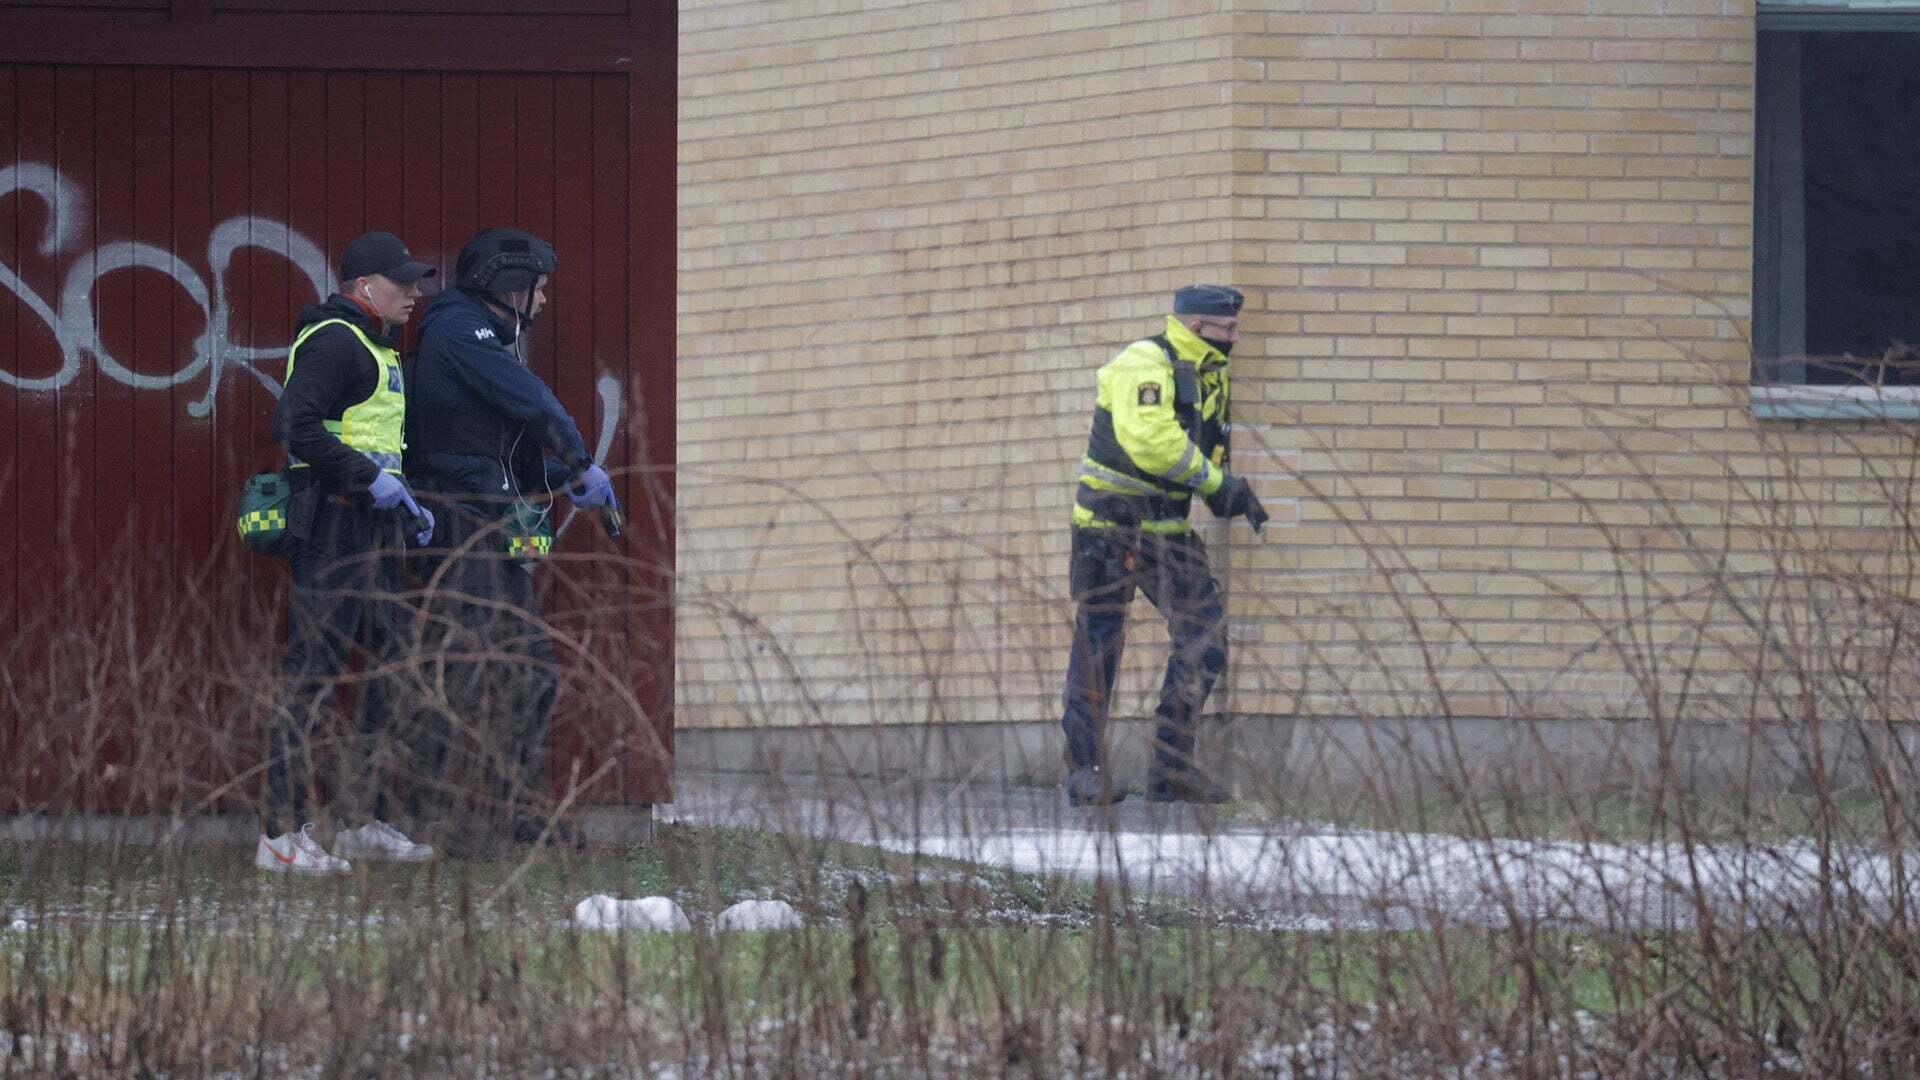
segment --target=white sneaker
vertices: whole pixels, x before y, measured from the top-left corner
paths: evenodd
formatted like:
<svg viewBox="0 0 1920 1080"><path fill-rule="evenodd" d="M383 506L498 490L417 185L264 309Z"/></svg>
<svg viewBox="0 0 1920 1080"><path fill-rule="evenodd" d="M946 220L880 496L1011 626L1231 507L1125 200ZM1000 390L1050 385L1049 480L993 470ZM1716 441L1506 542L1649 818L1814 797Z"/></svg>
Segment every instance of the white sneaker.
<svg viewBox="0 0 1920 1080"><path fill-rule="evenodd" d="M414 842L392 825L377 820L358 828L341 832L336 836L335 853L340 857L393 862L419 862L429 860L434 856L434 849L429 845Z"/></svg>
<svg viewBox="0 0 1920 1080"><path fill-rule="evenodd" d="M276 838L260 837L256 850L255 865L257 869L271 872L310 875L323 875L349 872L351 863L327 853L311 835L313 823L308 823L296 832L290 832Z"/></svg>

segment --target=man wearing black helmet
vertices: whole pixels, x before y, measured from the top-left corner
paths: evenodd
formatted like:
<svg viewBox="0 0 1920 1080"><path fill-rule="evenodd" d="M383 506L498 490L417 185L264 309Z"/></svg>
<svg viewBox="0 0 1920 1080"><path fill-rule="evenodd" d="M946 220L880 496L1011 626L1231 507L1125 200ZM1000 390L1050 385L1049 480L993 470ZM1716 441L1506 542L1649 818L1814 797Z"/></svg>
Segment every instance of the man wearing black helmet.
<svg viewBox="0 0 1920 1080"><path fill-rule="evenodd" d="M442 507L435 547L449 551L438 584L448 597L431 621L442 637L430 647L446 666L447 708L439 723L465 727L440 744L440 768L450 739L479 743L487 786L465 811L449 814L448 853L488 855L502 838L533 839L549 825L532 811L547 796L546 743L556 688L554 647L540 616L532 571L552 541L548 521L553 495L564 492L578 507L609 507L615 498L608 474L593 460L573 419L523 359L523 337L546 305L545 288L558 258L548 243L522 230L492 227L477 234L457 256L455 288L436 295L423 316L408 415L408 474L432 504Z"/></svg>

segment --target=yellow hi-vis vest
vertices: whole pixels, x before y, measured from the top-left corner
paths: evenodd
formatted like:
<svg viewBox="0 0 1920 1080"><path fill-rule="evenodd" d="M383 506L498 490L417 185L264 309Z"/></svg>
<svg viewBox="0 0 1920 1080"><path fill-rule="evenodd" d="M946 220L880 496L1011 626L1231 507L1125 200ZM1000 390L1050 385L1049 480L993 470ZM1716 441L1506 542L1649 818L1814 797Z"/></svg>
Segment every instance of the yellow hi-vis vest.
<svg viewBox="0 0 1920 1080"><path fill-rule="evenodd" d="M298 348L313 334L325 326L340 325L350 330L374 359L377 369L375 387L370 397L345 409L340 419L323 421L325 429L338 437L343 444L365 455L384 471L400 475L404 444L405 397L402 371L396 350L375 343L357 326L345 319L329 319L309 326L300 333L290 349L285 378L291 380ZM295 468L306 468L306 464L295 459L290 464Z"/></svg>

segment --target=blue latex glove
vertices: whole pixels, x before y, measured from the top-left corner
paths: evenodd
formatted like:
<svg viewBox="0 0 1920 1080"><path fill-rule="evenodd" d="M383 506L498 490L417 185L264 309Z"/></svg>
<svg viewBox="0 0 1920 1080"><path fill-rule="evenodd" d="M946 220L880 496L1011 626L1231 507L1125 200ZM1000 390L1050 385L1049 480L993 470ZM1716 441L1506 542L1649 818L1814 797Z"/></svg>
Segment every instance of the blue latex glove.
<svg viewBox="0 0 1920 1080"><path fill-rule="evenodd" d="M435 529L435 519L430 510L419 506L417 520L424 520L425 524L414 536L417 546L424 547L428 546L432 541Z"/></svg>
<svg viewBox="0 0 1920 1080"><path fill-rule="evenodd" d="M367 494L372 497L372 508L377 509L392 509L407 497L407 484L391 473L381 472L367 487Z"/></svg>
<svg viewBox="0 0 1920 1080"><path fill-rule="evenodd" d="M591 465L568 483L565 493L575 505L581 507L597 507L614 505L615 495L608 474L599 465Z"/></svg>
<svg viewBox="0 0 1920 1080"><path fill-rule="evenodd" d="M368 488L375 510L389 510L403 504L413 507L412 499L404 482L391 473L382 470Z"/></svg>

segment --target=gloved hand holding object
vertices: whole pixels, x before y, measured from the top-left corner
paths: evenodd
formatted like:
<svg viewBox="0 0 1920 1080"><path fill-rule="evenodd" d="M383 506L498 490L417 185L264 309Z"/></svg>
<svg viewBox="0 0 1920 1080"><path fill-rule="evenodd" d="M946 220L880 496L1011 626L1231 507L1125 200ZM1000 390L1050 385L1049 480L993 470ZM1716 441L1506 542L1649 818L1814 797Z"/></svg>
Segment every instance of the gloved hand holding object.
<svg viewBox="0 0 1920 1080"><path fill-rule="evenodd" d="M430 510L421 506L409 524L417 546L422 547L428 546L432 541L436 526L435 519Z"/></svg>
<svg viewBox="0 0 1920 1080"><path fill-rule="evenodd" d="M403 505L417 517L420 511L404 481L392 473L381 471L369 487L368 491L375 509L380 510L390 510Z"/></svg>
<svg viewBox="0 0 1920 1080"><path fill-rule="evenodd" d="M1257 533L1270 517L1245 479L1230 474L1218 489L1206 499L1209 510L1218 518L1227 519L1244 515Z"/></svg>
<svg viewBox="0 0 1920 1080"><path fill-rule="evenodd" d="M408 530L416 539L419 546L426 546L431 540L434 529L434 518L430 513L418 505L404 481L391 473L382 471L370 485L368 491L376 510L390 510L401 508L409 515L406 523Z"/></svg>
<svg viewBox="0 0 1920 1080"><path fill-rule="evenodd" d="M1256 534L1260 532L1262 527L1269 519L1270 515L1265 511L1263 506L1249 488L1247 496L1248 504L1245 509L1245 515Z"/></svg>
<svg viewBox="0 0 1920 1080"><path fill-rule="evenodd" d="M599 465L591 465L571 479L565 489L568 497L577 507L601 507L615 505L615 496L608 474Z"/></svg>

